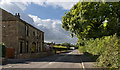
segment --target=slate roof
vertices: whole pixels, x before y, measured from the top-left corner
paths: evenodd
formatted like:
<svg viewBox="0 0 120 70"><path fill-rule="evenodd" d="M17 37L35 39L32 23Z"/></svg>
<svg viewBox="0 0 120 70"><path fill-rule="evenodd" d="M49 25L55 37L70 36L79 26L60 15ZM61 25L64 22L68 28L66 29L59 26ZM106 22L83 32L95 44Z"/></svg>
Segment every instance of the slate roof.
<svg viewBox="0 0 120 70"><path fill-rule="evenodd" d="M35 27L30 24L29 24L23 20L19 18L14 15L13 15L10 13L1 8L0 7L0 12L2 12L2 21L20 21L24 23L25 24L27 24L32 27L42 32L44 32L39 29ZM0 14L0 16L1 16L1 15Z"/></svg>

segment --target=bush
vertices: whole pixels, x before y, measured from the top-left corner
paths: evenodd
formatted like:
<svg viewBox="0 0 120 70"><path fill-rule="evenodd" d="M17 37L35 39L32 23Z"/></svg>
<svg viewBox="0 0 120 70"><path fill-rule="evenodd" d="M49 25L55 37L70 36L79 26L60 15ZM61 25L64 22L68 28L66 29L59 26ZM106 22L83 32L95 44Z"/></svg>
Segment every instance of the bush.
<svg viewBox="0 0 120 70"><path fill-rule="evenodd" d="M79 46L78 50L79 50L80 53L83 53L84 51L84 46Z"/></svg>
<svg viewBox="0 0 120 70"><path fill-rule="evenodd" d="M120 53L119 55L120 49L119 51L120 43L120 38L116 36L116 34L112 36L105 36L101 38L92 39L86 40L84 40L85 45L81 47L80 45L79 50L81 50L85 52L87 52L93 55L94 57L94 55L98 55L99 56L97 60L97 66L103 67L107 67L116 68L120 66L120 62L119 64L120 60Z"/></svg>
<svg viewBox="0 0 120 70"><path fill-rule="evenodd" d="M119 49L120 45L120 41L118 37L115 35L113 36L105 37L103 52L101 52L101 54L97 60L97 65L100 66L105 67L118 68L120 65L119 61L120 62L119 60L120 58L119 55L120 57L119 51L120 53Z"/></svg>

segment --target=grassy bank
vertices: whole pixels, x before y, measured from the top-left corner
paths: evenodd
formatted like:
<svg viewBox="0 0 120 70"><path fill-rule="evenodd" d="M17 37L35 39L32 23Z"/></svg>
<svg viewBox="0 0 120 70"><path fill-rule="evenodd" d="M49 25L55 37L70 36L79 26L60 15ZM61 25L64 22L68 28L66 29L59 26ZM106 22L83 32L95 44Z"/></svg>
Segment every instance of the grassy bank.
<svg viewBox="0 0 120 70"><path fill-rule="evenodd" d="M79 51L82 52L88 52L84 54L88 55L89 54L91 58L96 59L96 65L99 67L103 67L118 68L120 65L120 53L119 55L120 51L120 48L119 50L120 46L120 38L115 35L111 36L105 36L101 38L92 39L86 40L84 41L84 45L80 46L79 47ZM96 57L97 56L99 57Z"/></svg>

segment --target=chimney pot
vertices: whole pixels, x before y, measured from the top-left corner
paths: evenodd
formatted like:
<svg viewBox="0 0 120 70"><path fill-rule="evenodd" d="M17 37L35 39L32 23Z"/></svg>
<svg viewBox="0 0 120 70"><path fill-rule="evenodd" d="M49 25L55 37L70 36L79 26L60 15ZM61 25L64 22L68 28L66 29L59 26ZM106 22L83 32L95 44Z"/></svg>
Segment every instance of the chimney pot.
<svg viewBox="0 0 120 70"><path fill-rule="evenodd" d="M20 14L18 12L18 16L20 19Z"/></svg>
<svg viewBox="0 0 120 70"><path fill-rule="evenodd" d="M20 18L20 14L19 13L15 13L15 17Z"/></svg>

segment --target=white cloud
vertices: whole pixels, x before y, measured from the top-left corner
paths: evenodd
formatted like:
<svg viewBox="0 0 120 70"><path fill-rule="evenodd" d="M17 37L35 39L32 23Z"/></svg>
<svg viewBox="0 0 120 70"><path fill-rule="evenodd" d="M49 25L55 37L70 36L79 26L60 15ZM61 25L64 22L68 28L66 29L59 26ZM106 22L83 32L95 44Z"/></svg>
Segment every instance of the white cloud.
<svg viewBox="0 0 120 70"><path fill-rule="evenodd" d="M9 2L5 3L7 2L2 2L1 4L0 2L0 7L5 10L13 14L14 16L16 12L17 13L20 13L21 19L22 19L27 22L31 24L33 23L33 19L31 18L26 14L24 12L19 6L14 3Z"/></svg>
<svg viewBox="0 0 120 70"><path fill-rule="evenodd" d="M56 20L46 19L41 19L38 17L33 15L29 15L32 19L33 17L34 23L34 25L41 30L45 32L45 41L52 42L52 41L58 43L68 42L72 43L76 43L77 42L77 38L76 37L72 38L71 37L69 33L70 32L67 32L61 28L61 24L62 24L60 20Z"/></svg>
<svg viewBox="0 0 120 70"><path fill-rule="evenodd" d="M1 0L1 3L10 3L10 2L14 3L18 6L23 10L24 10L27 8L25 7L32 3L42 6L49 6L50 5L56 8L57 7L62 7L63 9L70 10L68 9L73 8L71 7L79 1L80 0Z"/></svg>
<svg viewBox="0 0 120 70"><path fill-rule="evenodd" d="M25 3L25 4L21 2L14 2L12 3L18 6L18 7L24 11L29 4L32 4L30 3Z"/></svg>
<svg viewBox="0 0 120 70"><path fill-rule="evenodd" d="M73 5L80 1L81 0L46 0L45 4L46 2L46 5L51 5L55 7L59 7L57 6L64 8L62 9L70 10L68 9L72 8Z"/></svg>
<svg viewBox="0 0 120 70"><path fill-rule="evenodd" d="M66 10L70 10L68 9L72 8L73 5L77 3L75 2L46 2L46 6L49 6L50 5L56 8L56 7L60 7Z"/></svg>

